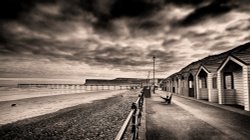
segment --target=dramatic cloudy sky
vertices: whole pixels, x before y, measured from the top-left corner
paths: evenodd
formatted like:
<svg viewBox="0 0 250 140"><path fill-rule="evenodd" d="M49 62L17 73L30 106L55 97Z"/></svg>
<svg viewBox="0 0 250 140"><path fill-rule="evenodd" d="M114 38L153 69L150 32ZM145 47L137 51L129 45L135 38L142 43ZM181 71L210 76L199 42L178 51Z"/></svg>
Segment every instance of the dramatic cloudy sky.
<svg viewBox="0 0 250 140"><path fill-rule="evenodd" d="M194 61L212 54L216 54L233 48L250 40L250 2L247 0L137 0L1 0L0 7L0 78L74 78L103 78L126 77L139 77L146 78L147 74L152 68L152 56L156 55L156 77L165 77L179 70L186 65Z"/></svg>

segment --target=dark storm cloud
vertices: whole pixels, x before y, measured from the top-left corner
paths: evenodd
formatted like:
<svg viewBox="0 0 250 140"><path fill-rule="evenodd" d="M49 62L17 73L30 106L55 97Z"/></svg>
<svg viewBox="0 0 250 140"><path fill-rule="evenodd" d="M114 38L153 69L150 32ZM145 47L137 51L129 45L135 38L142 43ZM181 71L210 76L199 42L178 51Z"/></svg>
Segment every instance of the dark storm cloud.
<svg viewBox="0 0 250 140"><path fill-rule="evenodd" d="M215 42L217 43L213 44L214 45L209 48L211 51L219 51L228 50L232 48L233 47L229 42L225 41L218 41L220 42Z"/></svg>
<svg viewBox="0 0 250 140"><path fill-rule="evenodd" d="M248 41L249 43L250 39L250 35L247 36L242 39L243 42L247 42Z"/></svg>
<svg viewBox="0 0 250 140"><path fill-rule="evenodd" d="M215 1L205 6L202 6L197 8L182 20L180 21L180 25L185 26L187 26L199 23L199 22L203 21L207 18L218 16L226 13L237 7L236 5L227 0L218 0L220 1Z"/></svg>
<svg viewBox="0 0 250 140"><path fill-rule="evenodd" d="M87 23L94 28L96 33L105 33L111 35L116 33L117 28L112 21L125 17L134 18L143 18L148 16L159 10L163 6L161 1L153 2L155 1L139 0L73 0L69 1L63 0L46 1L40 0L29 0L21 1L15 0L11 0L6 2L0 2L1 8L1 12L0 19L2 19L0 28L4 29L3 25L8 24L9 21L13 21L25 26L31 30L37 31L43 33L50 35L62 33L69 32L69 30L75 30L73 24L77 22L83 24L82 26L87 26ZM42 5L52 6L58 6L58 13L54 15L46 12L47 11L39 11L38 7ZM156 21L142 21L138 28L143 29L154 28L159 25ZM5 29L0 35L0 41L4 42L8 36L9 30Z"/></svg>
<svg viewBox="0 0 250 140"><path fill-rule="evenodd" d="M128 47L130 46L125 47L117 46L113 46L103 47L99 46L98 48L93 51L89 51L87 52L84 50L83 50L72 55L72 57L67 58L70 59L81 61L82 60L91 65L100 65L100 64L104 65L108 65L114 67L125 66L140 66L145 65L151 63L146 60L141 60L142 55L144 52L134 47Z"/></svg>
<svg viewBox="0 0 250 140"><path fill-rule="evenodd" d="M43 57L48 59L52 61L58 61L61 59L72 61L80 62L84 62L90 65L102 65L106 67L116 68L119 67L126 69L125 67L129 68L135 66L141 66L150 65L152 56L155 55L160 62L168 63L172 63L177 61L181 59L180 57L176 57L176 52L171 51L171 52L166 51L154 50L147 52L141 49L131 46L127 46L123 47L118 45L106 45L99 42L99 40L89 39L79 41L81 42L74 43L74 41L64 41L64 42L46 39L36 38L13 38L12 43L5 45L1 46L1 50L0 53L4 55L17 55L21 56L23 55L32 57L33 56ZM97 47L93 49L91 45L95 44ZM79 45L85 46L80 48ZM160 65L163 66L163 64Z"/></svg>
<svg viewBox="0 0 250 140"><path fill-rule="evenodd" d="M162 3L157 3L153 1L141 0L116 0L112 6L111 13L112 16L116 18L117 17L124 17L122 16L131 17L145 16L149 14L154 10L157 10L157 8L160 8L160 5L158 5Z"/></svg>
<svg viewBox="0 0 250 140"><path fill-rule="evenodd" d="M151 63L146 60L141 60L140 55L146 53L141 50L136 49L136 47L123 47L116 45L108 47L104 47L98 40L92 41L86 39L81 41L77 40L75 41L79 43L74 43L74 41L60 41L55 38L55 35L66 34L77 30L76 28L80 26L85 27L89 24L93 26L97 30L102 29L111 31L112 25L111 19L112 20L125 17L134 18L146 17L151 14L155 9L159 8L159 3L155 3L141 0L90 0L92 1L85 0L77 1L79 0L74 0L69 2L63 1L57 2L56 6L59 6L59 12L55 14L51 14L46 11L41 11L39 8L40 1L28 1L23 8L23 4L19 3L20 8L13 12L16 15L11 17L11 25L7 22L0 27L3 28L1 35L1 40L2 44L0 53L4 55L25 55L45 57L53 61L56 59L64 59L72 61L82 61L90 65L101 65L99 64L114 66L121 66L125 65L130 66L139 66ZM159 23L151 20L145 20L141 19L140 25L129 25L135 29L143 29L156 28ZM95 43L98 47L94 49L88 46ZM54 2L48 4L55 6ZM84 25L74 24L77 22ZM25 31L19 32L20 28ZM93 19L89 21L88 16ZM10 8L11 4L7 3ZM47 38L42 37L43 35Z"/></svg>
<svg viewBox="0 0 250 140"><path fill-rule="evenodd" d="M0 55L8 60L15 59L16 63L24 61L18 59L24 57L31 60L35 59L43 58L51 62L57 62L59 68L61 63L74 63L76 67L83 64L87 67L104 67L110 70L117 68L123 71L145 71L145 69L151 70L152 62L152 55L156 56L158 71L177 69L183 66L187 61L191 62L194 58L201 57L213 51L219 52L232 47L232 43L226 43L232 37L245 40L249 38L246 32L249 28L249 21L245 21L246 16L240 12L243 8L235 8L232 1L212 0L55 0L51 1L47 0L10 0L6 2L0 2L1 13L0 14ZM225 14L229 12L227 21L222 17L220 22L218 18L214 18L204 28L196 24L212 17ZM221 25L219 32L215 27L211 27L212 24L217 25ZM238 19L245 20L240 22L234 24ZM229 26L225 24L228 21L233 24ZM176 23L183 26L176 26L172 23ZM237 16L235 21L233 19L234 14ZM193 25L185 29L186 25ZM30 62L35 65L36 61ZM193 51L197 49L202 52Z"/></svg>
<svg viewBox="0 0 250 140"><path fill-rule="evenodd" d="M88 39L84 40L79 43L74 43L74 41L64 42L50 40L44 39L45 40L32 38L33 39L23 39L19 40L17 39L10 44L0 46L1 49L0 52L3 55L17 55L21 56L23 55L32 57L33 56L39 56L47 58L53 61L63 59L71 61L81 62L81 61L86 63L90 65L102 65L114 67L119 66L139 66L144 65L150 63L150 62L139 59L144 52L140 50L135 47L130 47L112 46L104 47L98 40ZM93 49L90 45L97 44L97 48ZM83 45L85 47L79 47L79 45Z"/></svg>
<svg viewBox="0 0 250 140"><path fill-rule="evenodd" d="M250 30L250 17L249 19L241 20L240 20L233 24L228 26L226 29L227 31L232 32L236 31L241 30L245 31Z"/></svg>
<svg viewBox="0 0 250 140"><path fill-rule="evenodd" d="M178 5L198 5L208 1L210 0L165 0L166 3L172 3Z"/></svg>
<svg viewBox="0 0 250 140"><path fill-rule="evenodd" d="M202 37L200 38L208 36L215 34L216 34L216 31L208 30L205 32L203 32L199 33L201 32L189 31L185 34L182 36L186 36L190 38L197 38Z"/></svg>
<svg viewBox="0 0 250 140"><path fill-rule="evenodd" d="M126 17L133 18L135 22L130 23L126 24L129 26L131 33L136 32L135 30L138 29L148 31L156 31L164 24L157 19L151 19L149 18L162 9L166 4L173 3L177 5L196 5L204 2L204 0L194 0L174 1L166 0L168 1L161 0L157 1L141 0L73 0L69 1L63 0L59 1L59 0L48 1L38 0L27 0L23 1L11 0L7 2L2 2L1 6L6 8L0 8L4 11L1 12L1 19L11 19L25 26L31 30L33 30L50 35L64 33L70 30L75 30L73 23L78 22L82 23L84 27L84 25L88 24L94 28L96 33L105 33L105 34L117 36L116 31L118 27L112 22L117 19ZM55 15L52 15L45 12L37 10L37 4L42 4L55 5L59 7L59 13ZM197 17L197 13L203 12L203 10L198 10L185 19L182 23L192 20ZM8 35L8 30L4 30L6 31L0 34L0 41L4 41ZM206 10L209 11L205 15L212 11ZM0 28L5 28L1 26ZM211 7L207 9L211 9Z"/></svg>
<svg viewBox="0 0 250 140"><path fill-rule="evenodd" d="M178 69L182 66L183 62L183 60L187 60L187 57L183 56L179 54L177 53L179 52L173 51L164 51L154 50L156 51L151 51L149 55L151 56L153 53L156 57L157 67L157 71L160 72L164 72Z"/></svg>
<svg viewBox="0 0 250 140"><path fill-rule="evenodd" d="M167 48L172 46L173 45L179 43L177 42L181 40L180 39L176 39L172 38L170 39L166 39L162 42L162 46Z"/></svg>
<svg viewBox="0 0 250 140"><path fill-rule="evenodd" d="M20 0L4 0L0 2L0 20L13 20L19 18L21 15L22 14L26 12L30 12L34 7L36 3L53 3L56 1L54 0Z"/></svg>
<svg viewBox="0 0 250 140"><path fill-rule="evenodd" d="M197 58L201 58L209 54L205 53L201 53L199 54L195 54L190 57Z"/></svg>
<svg viewBox="0 0 250 140"><path fill-rule="evenodd" d="M3 55L20 55L20 56L24 55L28 55L32 56L37 55L46 56L50 57L55 55L55 53L53 53L57 50L56 45L57 47L57 43L53 42L53 41L37 39L33 38L34 39L26 39L13 41L12 43L9 43L5 45L0 45L1 49L0 53ZM54 56L60 58L59 57L58 55Z"/></svg>
<svg viewBox="0 0 250 140"><path fill-rule="evenodd" d="M192 42L198 42L196 41L201 42L213 41L217 40L213 37L211 37L219 34L216 31L208 30L205 32L201 32L189 31L182 35L183 38L186 38ZM200 43L196 43L192 46L191 47L195 49L196 48L205 48L203 47L205 46Z"/></svg>
<svg viewBox="0 0 250 140"><path fill-rule="evenodd" d="M110 25L110 23L111 25L113 20L126 17L131 18L140 18L149 16L160 9L164 6L164 3L161 1L138 0L137 0L80 0L80 6L82 10L89 12L94 15L97 19L97 21L93 22L93 26L98 29L102 29L104 28L109 29Z"/></svg>
<svg viewBox="0 0 250 140"><path fill-rule="evenodd" d="M130 27L137 29L148 30L152 30L160 27L161 25L161 23L156 21L150 20L146 20L148 21L139 21L129 24Z"/></svg>
<svg viewBox="0 0 250 140"><path fill-rule="evenodd" d="M152 50L148 52L147 56L150 58L152 58L152 56L155 56L159 61L157 62L160 62L160 67L166 67L165 63L166 64L170 64L174 62L177 62L183 59L185 57L178 55L178 52L174 51L167 51L163 50L165 51L157 50Z"/></svg>

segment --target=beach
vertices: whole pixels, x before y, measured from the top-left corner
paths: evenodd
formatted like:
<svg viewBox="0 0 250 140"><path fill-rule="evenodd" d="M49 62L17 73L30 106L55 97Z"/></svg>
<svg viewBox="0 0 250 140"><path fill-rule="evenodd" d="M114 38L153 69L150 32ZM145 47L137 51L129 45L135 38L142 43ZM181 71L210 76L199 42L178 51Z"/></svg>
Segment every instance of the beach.
<svg viewBox="0 0 250 140"><path fill-rule="evenodd" d="M50 113L58 111L58 110L82 104L90 103L97 100L105 99L122 94L127 90L111 90L97 91L71 90L67 90L63 92L59 90L58 91L49 89L43 89L36 92L27 92L27 88L26 91L22 91L19 93L11 92L7 95L2 93L0 96L1 101L0 102L0 123L1 125L14 122L20 120ZM44 92L48 90L50 92Z"/></svg>
<svg viewBox="0 0 250 140"><path fill-rule="evenodd" d="M36 117L31 117L12 123L7 124L0 127L0 137L4 139L71 139L84 139L88 140L93 139L114 139L120 128L127 116L130 110L132 102L136 101L137 97L138 90L124 90L120 91L105 91L96 93L92 92L92 93L81 94L59 95L53 98L49 97L39 97L41 101L49 100L47 102L55 101L56 99L62 101L63 99L67 99L76 104L71 103L71 107L64 108L59 110L55 112L45 113L45 115L40 115ZM33 100L32 104L37 104L36 99L32 99ZM78 103L78 105L74 102L79 100L83 101ZM55 105L62 105L62 103L57 102L59 103ZM85 99L89 97L92 99Z"/></svg>

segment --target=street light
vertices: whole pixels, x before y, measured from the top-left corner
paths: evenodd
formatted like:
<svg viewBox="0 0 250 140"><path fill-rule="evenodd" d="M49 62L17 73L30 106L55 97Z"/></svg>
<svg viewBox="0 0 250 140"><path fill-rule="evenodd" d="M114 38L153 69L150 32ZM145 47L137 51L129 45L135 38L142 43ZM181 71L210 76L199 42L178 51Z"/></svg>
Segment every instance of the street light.
<svg viewBox="0 0 250 140"><path fill-rule="evenodd" d="M157 57L153 56L153 93L155 93L155 58Z"/></svg>

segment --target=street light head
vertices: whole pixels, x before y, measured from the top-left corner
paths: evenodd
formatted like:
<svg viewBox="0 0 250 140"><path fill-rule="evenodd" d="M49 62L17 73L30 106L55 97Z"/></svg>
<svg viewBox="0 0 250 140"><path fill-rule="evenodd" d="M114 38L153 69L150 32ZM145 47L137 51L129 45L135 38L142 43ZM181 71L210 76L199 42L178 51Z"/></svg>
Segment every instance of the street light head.
<svg viewBox="0 0 250 140"><path fill-rule="evenodd" d="M155 59L155 56L153 56L153 59Z"/></svg>

